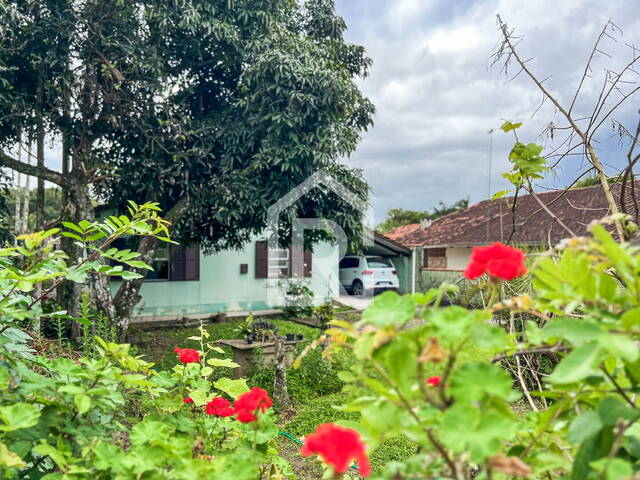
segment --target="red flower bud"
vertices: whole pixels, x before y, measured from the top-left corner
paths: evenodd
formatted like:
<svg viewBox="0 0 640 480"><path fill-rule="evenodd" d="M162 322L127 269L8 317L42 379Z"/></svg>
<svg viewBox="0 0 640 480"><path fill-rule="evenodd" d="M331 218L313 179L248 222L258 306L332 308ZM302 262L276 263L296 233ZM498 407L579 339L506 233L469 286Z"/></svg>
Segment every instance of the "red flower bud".
<svg viewBox="0 0 640 480"><path fill-rule="evenodd" d="M233 415L233 410L229 401L221 397L216 397L206 404L205 409L205 414L221 417L228 417Z"/></svg>
<svg viewBox="0 0 640 480"><path fill-rule="evenodd" d="M331 423L327 423L319 426L314 433L306 437L301 450L303 456L319 455L325 463L333 467L334 471L340 474L345 473L353 460L357 461L359 473L364 477L368 477L371 473L371 469L365 446L361 439L359 434L354 430Z"/></svg>
<svg viewBox="0 0 640 480"><path fill-rule="evenodd" d="M497 242L491 245L483 247L474 247L471 255L471 259L464 273L465 277L470 280L475 279L486 273L490 277L500 280L512 280L527 273L525 262L525 253L521 250Z"/></svg>
<svg viewBox="0 0 640 480"><path fill-rule="evenodd" d="M198 363L200 360L200 355L198 351L194 349L182 349L177 347L173 350L178 356L179 361L184 364L193 363Z"/></svg>

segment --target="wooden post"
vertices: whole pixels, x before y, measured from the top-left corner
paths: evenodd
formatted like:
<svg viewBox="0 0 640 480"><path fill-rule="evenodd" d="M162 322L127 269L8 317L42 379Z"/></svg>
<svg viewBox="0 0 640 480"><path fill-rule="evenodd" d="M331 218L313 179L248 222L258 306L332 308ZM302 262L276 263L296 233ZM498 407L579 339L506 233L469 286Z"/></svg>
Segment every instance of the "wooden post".
<svg viewBox="0 0 640 480"><path fill-rule="evenodd" d="M275 377L273 394L276 405L281 409L284 410L291 406L291 401L288 392L286 380L286 366L285 343L284 337L280 336L275 336Z"/></svg>

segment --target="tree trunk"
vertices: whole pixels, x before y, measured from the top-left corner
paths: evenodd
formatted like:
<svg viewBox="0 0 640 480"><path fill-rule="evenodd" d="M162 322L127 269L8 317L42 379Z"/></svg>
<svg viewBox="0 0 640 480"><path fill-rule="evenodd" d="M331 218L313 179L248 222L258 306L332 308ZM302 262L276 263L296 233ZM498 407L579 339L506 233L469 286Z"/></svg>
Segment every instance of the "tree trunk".
<svg viewBox="0 0 640 480"><path fill-rule="evenodd" d="M281 410L285 410L291 406L291 401L288 392L286 377L286 366L285 343L284 337L276 336L275 341L275 376L273 393L275 402Z"/></svg>
<svg viewBox="0 0 640 480"><path fill-rule="evenodd" d="M116 327L118 334L118 341L123 342L125 341L128 328L132 315L133 309L141 299L139 292L143 282L147 271L146 269L131 269L143 277L136 279L123 281L116 294L110 303L114 315L110 319L112 325ZM155 237L146 236L140 239L139 245L137 250L141 256L141 260L150 265L153 258L153 254L158 241Z"/></svg>
<svg viewBox="0 0 640 480"><path fill-rule="evenodd" d="M116 327L119 341L125 341L128 327L131 320L133 309L141 299L139 292L147 272L147 269L131 269L143 276L137 279L123 281L111 302L114 308L115 316L110 318L112 325ZM148 264L152 263L154 251L159 241L154 237L141 237L137 250L141 256L141 260ZM174 224L186 210L188 203L187 198L182 198L165 214L165 219Z"/></svg>
<svg viewBox="0 0 640 480"><path fill-rule="evenodd" d="M37 166L44 169L44 145L45 135L43 113L44 91L42 68L40 66L39 71L37 93L38 108L36 126L36 152ZM38 231L43 228L45 221L44 215L45 201L45 183L43 178L37 177L37 185L35 209L35 230Z"/></svg>
<svg viewBox="0 0 640 480"><path fill-rule="evenodd" d="M82 219L92 221L94 217L94 210L90 194L89 180L82 169L76 168L69 173L66 180L67 204L62 208L65 213L64 219L78 224ZM58 292L58 301L71 317L79 317L81 312L80 306L82 293L87 289L85 285L70 281L64 281ZM74 239L63 237L62 242L62 249L69 258L68 263L72 265L77 263L85 253L76 245ZM72 324L72 338L77 338L81 332L78 324ZM79 162L74 162L74 165L79 165Z"/></svg>

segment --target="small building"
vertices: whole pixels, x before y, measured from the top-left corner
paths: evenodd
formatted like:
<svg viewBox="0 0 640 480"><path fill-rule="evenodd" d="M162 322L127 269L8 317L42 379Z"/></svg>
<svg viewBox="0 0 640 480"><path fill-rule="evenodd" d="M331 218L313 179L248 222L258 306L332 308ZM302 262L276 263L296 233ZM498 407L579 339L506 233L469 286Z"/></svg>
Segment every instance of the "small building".
<svg viewBox="0 0 640 480"><path fill-rule="evenodd" d="M447 281L453 283L463 281L462 273L468 263L473 247L499 242L521 247L544 248L557 244L560 240L572 236L554 218L544 211L533 196L521 195L516 198L510 197L482 201L467 208L442 217L425 224L414 224L400 227L388 233L388 237L412 250L415 256L416 290L422 291ZM611 212L600 185L588 187L544 192L535 195L577 236L588 235L588 225L593 221L606 216ZM620 183L612 186L612 193L620 207ZM634 211L633 203L629 197L625 203L630 212ZM640 189L640 181L635 181L635 187Z"/></svg>

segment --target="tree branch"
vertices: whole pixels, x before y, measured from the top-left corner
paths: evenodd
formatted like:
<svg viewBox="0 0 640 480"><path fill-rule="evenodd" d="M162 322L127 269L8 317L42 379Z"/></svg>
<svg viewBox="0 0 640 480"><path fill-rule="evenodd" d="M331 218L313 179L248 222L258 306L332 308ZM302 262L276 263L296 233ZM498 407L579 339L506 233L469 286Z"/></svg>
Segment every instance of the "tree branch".
<svg viewBox="0 0 640 480"><path fill-rule="evenodd" d="M544 86L527 66L527 62L520 57L512 40L512 33L508 30L507 26L498 14L497 18L498 24L503 37L503 45L496 54L496 60L503 55L507 55L507 63L510 58L514 58L518 64L539 89L554 105L557 109L566 119L572 128L585 145L587 153L587 157L598 173L601 187L613 214L619 213L619 209L611 192L608 182L608 177L604 169L603 165L591 143L591 138L577 123L569 111L563 107L560 103ZM625 238L622 224L618 219L615 222L616 231L621 241ZM608 94L603 98L607 98Z"/></svg>
<svg viewBox="0 0 640 480"><path fill-rule="evenodd" d="M28 175L45 180L60 186L64 185L64 178L60 173L42 166L30 165L15 159L4 152L0 150L0 166L9 168L23 174Z"/></svg>

